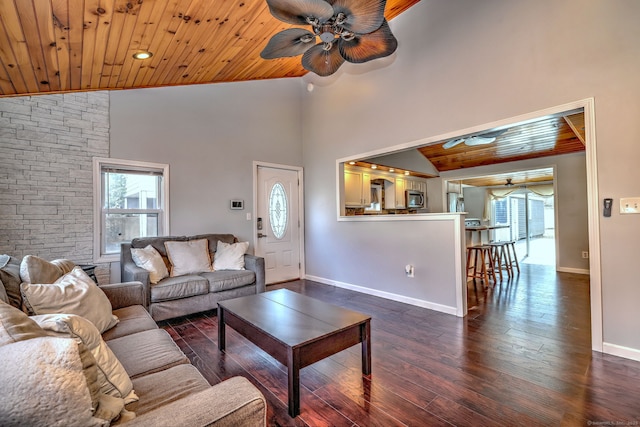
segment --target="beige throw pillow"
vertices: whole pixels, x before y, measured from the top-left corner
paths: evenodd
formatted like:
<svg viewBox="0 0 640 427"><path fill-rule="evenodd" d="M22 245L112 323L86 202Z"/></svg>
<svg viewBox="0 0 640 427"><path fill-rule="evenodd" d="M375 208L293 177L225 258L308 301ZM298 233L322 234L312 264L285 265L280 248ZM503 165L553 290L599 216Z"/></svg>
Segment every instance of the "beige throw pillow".
<svg viewBox="0 0 640 427"><path fill-rule="evenodd" d="M167 251L168 257L171 263L171 277L197 273L213 271L209 254L207 238L198 240L184 241L168 241L164 243Z"/></svg>
<svg viewBox="0 0 640 427"><path fill-rule="evenodd" d="M244 256L249 246L249 242L241 242L230 244L220 241L218 241L217 248L214 258L214 270L244 270L245 268Z"/></svg>
<svg viewBox="0 0 640 427"><path fill-rule="evenodd" d="M149 272L149 279L152 284L156 284L164 278L170 276L162 257L152 245L148 245L144 248L140 249L132 248L131 251L132 258L135 264Z"/></svg>
<svg viewBox="0 0 640 427"><path fill-rule="evenodd" d="M25 307L30 315L66 313L79 315L92 322L101 333L109 329L117 324L118 318L112 314L112 306L106 295L89 277L80 267L75 267L71 272L65 275L52 284L37 284L21 283L21 290Z"/></svg>
<svg viewBox="0 0 640 427"><path fill-rule="evenodd" d="M87 346L97 363L98 369L98 381L100 385L100 391L105 394L124 399L125 404L139 400L133 390L133 385L123 366L111 350L105 343L96 327L89 321L80 316L69 314L48 314L31 317L42 329L49 331L57 336L73 338Z"/></svg>
<svg viewBox="0 0 640 427"><path fill-rule="evenodd" d="M69 272L75 267L75 263L72 261L64 259L58 259L50 262L36 256L30 255L26 255L23 259L20 265L20 274L22 282L48 284L53 283L61 277Z"/></svg>
<svg viewBox="0 0 640 427"><path fill-rule="evenodd" d="M109 425L104 419L95 418L94 414L98 401L97 389L89 385L95 384L96 373L95 361L82 345L72 339L52 337L38 337L0 347L0 366L9 368L0 370L0 384L11 386L3 386L2 399L0 399L0 414L7 425L51 426L58 425L83 427Z"/></svg>

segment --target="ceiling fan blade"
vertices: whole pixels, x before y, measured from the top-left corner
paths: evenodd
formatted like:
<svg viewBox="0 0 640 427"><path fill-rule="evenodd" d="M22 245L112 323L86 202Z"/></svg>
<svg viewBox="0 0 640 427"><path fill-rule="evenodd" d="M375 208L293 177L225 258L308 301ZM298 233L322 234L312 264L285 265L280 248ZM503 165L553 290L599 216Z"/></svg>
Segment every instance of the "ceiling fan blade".
<svg viewBox="0 0 640 427"><path fill-rule="evenodd" d="M352 63L363 63L371 60L388 56L392 54L397 48L398 42L391 32L390 28L386 20L385 19L379 29L369 34L357 35L352 40L339 39L338 44L341 55L348 61Z"/></svg>
<svg viewBox="0 0 640 427"><path fill-rule="evenodd" d="M309 25L307 18L317 18L320 23L325 22L333 16L334 12L333 8L330 4L323 0L267 0L270 11L273 16L282 21L290 24Z"/></svg>
<svg viewBox="0 0 640 427"><path fill-rule="evenodd" d="M346 19L341 25L347 30L359 34L368 34L378 29L383 22L384 18L384 12L386 4L386 0L328 0L333 7L335 14L343 13Z"/></svg>
<svg viewBox="0 0 640 427"><path fill-rule="evenodd" d="M306 51L302 58L302 64L304 68L320 76L328 76L336 72L340 66L344 63L345 59L341 56L336 44L334 43L329 50L324 50L324 43L319 43Z"/></svg>
<svg viewBox="0 0 640 427"><path fill-rule="evenodd" d="M470 137L465 140L465 144L468 146L473 146L490 144L496 140L496 137L475 136L471 136L473 137Z"/></svg>
<svg viewBox="0 0 640 427"><path fill-rule="evenodd" d="M462 138L457 138L459 139L454 139L446 142L441 146L445 149L449 149L454 147L464 142L465 140Z"/></svg>
<svg viewBox="0 0 640 427"><path fill-rule="evenodd" d="M279 32L273 36L263 50L260 55L264 59L271 59L296 56L301 55L314 45L316 38L314 34L307 30L298 28L293 28Z"/></svg>

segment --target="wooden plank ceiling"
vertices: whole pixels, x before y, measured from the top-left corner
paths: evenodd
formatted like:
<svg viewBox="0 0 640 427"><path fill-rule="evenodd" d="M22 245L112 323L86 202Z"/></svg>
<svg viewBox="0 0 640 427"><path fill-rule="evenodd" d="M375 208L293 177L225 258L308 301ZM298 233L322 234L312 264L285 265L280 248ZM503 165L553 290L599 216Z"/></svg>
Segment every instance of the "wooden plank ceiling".
<svg viewBox="0 0 640 427"><path fill-rule="evenodd" d="M297 77L307 74L300 64L300 57L264 61L259 54L273 34L292 26L279 21L270 14L266 0L0 0L0 96L52 93L86 90L121 89ZM389 21L415 4L420 0L387 0L385 15ZM150 51L154 55L148 60L135 60L132 55L141 51Z"/></svg>
<svg viewBox="0 0 640 427"><path fill-rule="evenodd" d="M585 135L584 112L548 117L532 122L509 127L492 142L485 145L468 146L462 143L448 149L443 146L447 141L442 141L418 148L417 151L430 161L439 172L451 171L494 164L580 152L585 152ZM553 168L543 168L535 170L511 172L461 180L463 184L477 186L501 186L506 184L508 178L513 185L522 185L553 181ZM410 171L410 175L428 178L433 176L417 171ZM371 167L371 163L363 159L354 163L363 167ZM397 165L378 165L376 167L385 171ZM492 129L474 135L480 135L496 131ZM472 135L461 135L467 137Z"/></svg>

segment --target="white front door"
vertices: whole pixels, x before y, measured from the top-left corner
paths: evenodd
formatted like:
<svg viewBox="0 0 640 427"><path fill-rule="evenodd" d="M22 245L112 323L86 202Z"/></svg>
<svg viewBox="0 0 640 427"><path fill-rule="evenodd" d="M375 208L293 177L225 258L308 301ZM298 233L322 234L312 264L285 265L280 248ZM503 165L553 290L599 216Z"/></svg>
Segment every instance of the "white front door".
<svg viewBox="0 0 640 427"><path fill-rule="evenodd" d="M268 284L301 278L301 250L300 211L299 206L300 196L299 177L301 170L297 168L287 169L287 167L257 165L256 183L257 197L255 254L265 259L266 284Z"/></svg>

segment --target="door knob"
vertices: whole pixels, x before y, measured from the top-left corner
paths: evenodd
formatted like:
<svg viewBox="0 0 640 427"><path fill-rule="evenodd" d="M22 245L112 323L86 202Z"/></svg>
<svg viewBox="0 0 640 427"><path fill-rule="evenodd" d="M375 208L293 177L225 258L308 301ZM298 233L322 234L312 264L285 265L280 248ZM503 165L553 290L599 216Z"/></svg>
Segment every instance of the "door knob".
<svg viewBox="0 0 640 427"><path fill-rule="evenodd" d="M262 238L267 237L267 235L260 232L257 235L258 238Z"/></svg>

